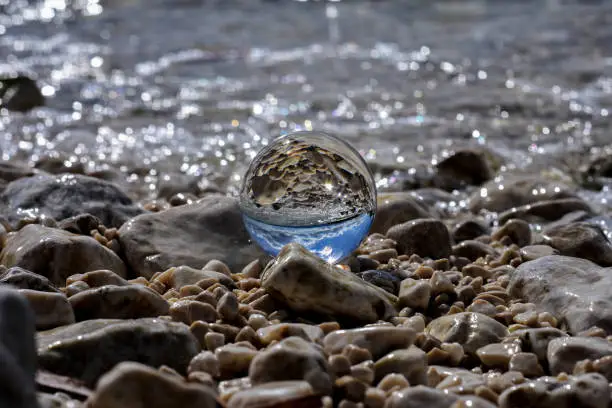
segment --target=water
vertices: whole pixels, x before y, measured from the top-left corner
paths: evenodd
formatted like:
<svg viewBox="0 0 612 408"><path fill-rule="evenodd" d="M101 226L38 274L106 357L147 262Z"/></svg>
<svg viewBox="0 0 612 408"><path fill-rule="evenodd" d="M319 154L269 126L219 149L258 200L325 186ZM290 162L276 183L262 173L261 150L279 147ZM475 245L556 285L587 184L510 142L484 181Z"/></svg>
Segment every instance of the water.
<svg viewBox="0 0 612 408"><path fill-rule="evenodd" d="M357 151L344 141L330 135L319 132L302 131L288 134L276 139L256 155L245 175L240 194L240 206L243 212L246 227L254 240L268 253L275 255L288 243L296 241L331 263L343 258L356 248L368 232L376 207L376 190L373 177L366 163Z"/></svg>

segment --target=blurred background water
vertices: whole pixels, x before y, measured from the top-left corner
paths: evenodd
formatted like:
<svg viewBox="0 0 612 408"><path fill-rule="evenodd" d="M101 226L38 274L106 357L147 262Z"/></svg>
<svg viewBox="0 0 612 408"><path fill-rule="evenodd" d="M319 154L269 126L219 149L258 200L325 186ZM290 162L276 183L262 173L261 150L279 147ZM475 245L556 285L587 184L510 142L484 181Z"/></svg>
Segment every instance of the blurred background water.
<svg viewBox="0 0 612 408"><path fill-rule="evenodd" d="M380 191L401 188L402 177L416 173L417 164L434 164L457 147L480 146L501 157L502 170L536 171L555 168L565 178L590 157L612 151L610 116L612 112L612 1L571 1L551 0L381 1L149 0L0 0L0 75L18 71L36 79L47 99L45 106L25 114L3 111L0 115L0 158L35 163L52 156L65 166L114 179L138 199L147 200L164 194L164 184L195 184L199 190L214 189L236 193L249 160L274 136L296 129L319 129L341 136L356 146L374 169ZM609 184L583 193L591 200L609 208L612 202Z"/></svg>

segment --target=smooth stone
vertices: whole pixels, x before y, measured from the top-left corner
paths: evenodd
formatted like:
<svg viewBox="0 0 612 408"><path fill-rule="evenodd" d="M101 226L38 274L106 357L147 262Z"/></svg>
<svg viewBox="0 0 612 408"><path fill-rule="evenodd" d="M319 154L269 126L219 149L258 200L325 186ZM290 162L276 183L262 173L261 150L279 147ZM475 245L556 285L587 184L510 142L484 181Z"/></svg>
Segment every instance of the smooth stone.
<svg viewBox="0 0 612 408"><path fill-rule="evenodd" d="M491 235L491 238L497 242L506 236L510 238L512 242L520 247L524 247L530 244L532 239L531 227L528 222L520 219L510 219Z"/></svg>
<svg viewBox="0 0 612 408"><path fill-rule="evenodd" d="M18 290L28 301L35 315L36 327L37 330L46 330L75 323L75 315L71 306L67 298L63 293L51 292L41 292L27 289Z"/></svg>
<svg viewBox="0 0 612 408"><path fill-rule="evenodd" d="M553 376L562 372L569 373L573 372L574 367L578 362L586 359L595 360L603 357L612 355L612 342L602 338L590 337L562 337L551 340L548 345L547 360Z"/></svg>
<svg viewBox="0 0 612 408"><path fill-rule="evenodd" d="M101 220L91 214L84 213L86 214L80 214L61 220L58 224L58 228L77 234L86 235L90 235L90 232L99 228L102 224Z"/></svg>
<svg viewBox="0 0 612 408"><path fill-rule="evenodd" d="M428 280L417 280L408 278L401 281L398 299L399 299L399 305L409 307L415 309L425 309L428 307L432 291L432 286Z"/></svg>
<svg viewBox="0 0 612 408"><path fill-rule="evenodd" d="M268 345L274 341L280 341L288 337L296 336L312 342L320 342L324 336L324 332L320 327L312 325L299 323L281 323L264 327L257 330L257 336L260 342L264 345Z"/></svg>
<svg viewBox="0 0 612 408"><path fill-rule="evenodd" d="M421 408L425 407L438 408L451 408L457 402L464 403L458 407L485 408L496 408L494 404L476 396L462 396L421 385L413 387L409 387L392 393L386 402L384 408Z"/></svg>
<svg viewBox="0 0 612 408"><path fill-rule="evenodd" d="M332 391L332 381L328 373L328 367L326 359L322 351L311 343L297 337L290 337L262 351L252 360L249 370L249 377L253 385L277 381L292 380L306 380L318 394L330 395Z"/></svg>
<svg viewBox="0 0 612 408"><path fill-rule="evenodd" d="M409 327L374 325L354 329L342 330L336 330L326 335L323 340L323 346L327 355L338 354L348 345L352 345L360 347L369 351L373 357L377 359L394 350L411 347L417 334Z"/></svg>
<svg viewBox="0 0 612 408"><path fill-rule="evenodd" d="M538 356L533 353L518 352L514 354L511 358L508 366L510 371L514 371L522 373L525 377L535 377L543 375L544 373L543 367L539 363Z"/></svg>
<svg viewBox="0 0 612 408"><path fill-rule="evenodd" d="M603 266L612 266L612 244L608 239L601 229L597 226L586 223L579 222L560 226L546 231L543 235L542 243L550 246L558 250L561 255L587 259Z"/></svg>
<svg viewBox="0 0 612 408"><path fill-rule="evenodd" d="M244 376L248 374L249 368L252 361L259 351L248 347L240 346L229 344L218 348L214 352L219 362L220 377L223 379L229 379Z"/></svg>
<svg viewBox="0 0 612 408"><path fill-rule="evenodd" d="M303 408L316 407L320 406L320 402L321 398L315 393L311 385L305 381L278 381L259 385L239 391L232 395L227 404L227 408L282 408L299 407Z"/></svg>
<svg viewBox="0 0 612 408"><path fill-rule="evenodd" d="M608 408L611 400L610 392L608 383L602 375L591 373L569 378L568 382L562 382L550 377L543 377L535 381L522 383L505 390L499 397L498 402L500 408L515 408L519 407L530 408L575 408Z"/></svg>
<svg viewBox="0 0 612 408"><path fill-rule="evenodd" d="M110 270L97 270L71 276L67 279L66 283L69 284L79 281L86 283L88 287L95 288L109 285L118 286L126 286L130 284L128 281Z"/></svg>
<svg viewBox="0 0 612 408"><path fill-rule="evenodd" d="M134 285L122 286L108 285L104 286L85 290L72 296L68 299L73 309L77 321L97 319L133 319L147 317L155 317L168 314L169 310L169 306L167 302L163 297L153 290L141 285Z"/></svg>
<svg viewBox="0 0 612 408"><path fill-rule="evenodd" d="M17 266L46 277L56 286L64 286L67 277L76 274L101 269L111 270L122 277L126 277L126 268L123 262L114 252L98 243L95 239L88 236L76 235L63 230L31 224L24 227L9 237L0 255L0 263L10 268Z"/></svg>
<svg viewBox="0 0 612 408"><path fill-rule="evenodd" d="M436 214L430 210L426 203L422 200L409 193L385 193L379 195L377 199L377 208L375 217L370 230L370 234L375 233L385 234L392 226L416 219L429 218L436 218Z"/></svg>
<svg viewBox="0 0 612 408"><path fill-rule="evenodd" d="M118 227L131 218L143 213L142 209L135 205L129 197L114 184L98 179L82 175L70 174L61 174L56 176L46 175L39 175L31 177L21 178L10 183L0 195L0 208L4 208L4 213L12 224L29 213L39 216L44 216L52 218L58 221L85 213L95 216L107 227Z"/></svg>
<svg viewBox="0 0 612 408"><path fill-rule="evenodd" d="M314 255L298 244L293 243L285 246L274 261L262 272L261 285L272 297L296 311L317 313L335 319L342 319L370 323L380 320L385 320L397 314L394 305L397 301L396 297L377 287L364 281L352 273L331 265Z"/></svg>
<svg viewBox="0 0 612 408"><path fill-rule="evenodd" d="M411 255L416 254L422 257L428 257L433 259L448 258L452 252L450 234L445 224L441 221L434 219L417 219L393 226L386 233L387 237L396 241L398 252L402 254Z"/></svg>
<svg viewBox="0 0 612 408"><path fill-rule="evenodd" d="M37 107L45 106L45 98L35 80L25 75L11 72L9 75L3 75L0 79L0 108L4 108L9 111L22 112L27 112Z"/></svg>
<svg viewBox="0 0 612 408"><path fill-rule="evenodd" d="M218 318L217 312L212 305L200 301L187 299L181 299L170 305L169 314L173 320L181 322L190 326L193 322L200 321L211 323L215 322Z"/></svg>
<svg viewBox="0 0 612 408"><path fill-rule="evenodd" d="M419 348L413 345L406 349L400 349L392 351L376 361L374 365L375 371L375 381L379 381L387 375L393 373L397 373L403 375L412 386L422 384L427 386L427 354Z"/></svg>
<svg viewBox="0 0 612 408"><path fill-rule="evenodd" d="M478 219L470 218L454 224L451 229L452 233L451 234L454 241L458 243L467 240L472 240L484 235L490 234L490 230L484 220Z"/></svg>
<svg viewBox="0 0 612 408"><path fill-rule="evenodd" d="M562 337L568 337L567 333L558 329L550 327L544 328L532 328L519 330L512 332L511 336L518 338L521 340L523 351L527 351L532 352L537 355L539 361L543 362L547 360L548 345L553 340Z"/></svg>
<svg viewBox="0 0 612 408"><path fill-rule="evenodd" d="M144 318L133 320L103 319L86 321L48 331L38 332L38 361L42 368L54 373L81 379L89 386L93 386L102 374L106 373L117 364L124 361L135 361L154 367L165 365L184 374L191 359L200 351L200 344L185 324L172 322L162 319Z"/></svg>
<svg viewBox="0 0 612 408"><path fill-rule="evenodd" d="M32 408L37 406L36 397L35 377L37 366L35 339L35 316L26 299L17 291L11 288L0 287L0 362L0 382L2 386L2 392L0 392L0 406L15 408Z"/></svg>
<svg viewBox="0 0 612 408"><path fill-rule="evenodd" d="M535 303L541 311L549 312L567 326L570 333L575 334L595 326L599 327L612 335L612 293L609 289L612 285L612 268L601 268L596 264L584 259L555 255L551 255L521 264L512 275L508 287L508 292L511 296L524 299L528 302Z"/></svg>
<svg viewBox="0 0 612 408"><path fill-rule="evenodd" d="M497 251L489 245L479 241L473 240L465 240L452 247L452 255L469 259L469 260L474 261L481 257L483 258L488 255L494 257L498 255Z"/></svg>
<svg viewBox="0 0 612 408"><path fill-rule="evenodd" d="M356 275L363 279L363 280L376 286L380 288L393 295L397 295L399 288L400 283L402 279L393 273L381 270L371 270L358 273Z"/></svg>
<svg viewBox="0 0 612 408"><path fill-rule="evenodd" d="M155 369L136 362L124 362L119 364L110 371L102 376L98 382L95 394L90 397L87 402L87 408L133 408L138 407L163 408L170 407L193 408L217 408L221 406L217 401L216 394L214 390L201 384L188 383L176 377L164 374Z"/></svg>
<svg viewBox="0 0 612 408"><path fill-rule="evenodd" d="M29 166L24 164L16 163L10 160L8 161L0 160L0 186L2 186L20 178L32 176L37 173L37 170L33 169Z"/></svg>
<svg viewBox="0 0 612 408"><path fill-rule="evenodd" d="M206 196L195 203L171 208L161 212L141 215L132 219L121 227L119 239L130 267L140 275L149 278L157 271L163 271L173 266L184 265L200 269L212 260L222 261L233 271L238 271L255 259L266 259L266 255L250 238L244 226L237 200L228 196Z"/></svg>
<svg viewBox="0 0 612 408"><path fill-rule="evenodd" d="M477 213L483 209L494 212L500 213L507 210L540 201L567 198L577 198L571 187L559 182L551 181L528 175L523 175L511 174L509 175L499 176L483 185L482 187L473 193L469 200L469 208L473 213Z"/></svg>
<svg viewBox="0 0 612 408"><path fill-rule="evenodd" d="M521 351L520 345L516 343L492 343L479 348L476 353L480 360L485 366L494 367L500 367L507 368L512 357Z"/></svg>
<svg viewBox="0 0 612 408"><path fill-rule="evenodd" d="M500 342L508 333L507 327L492 318L482 314L469 312L463 312L455 314L442 316L430 322L426 328L426 333L443 342L450 343L458 343L463 346L466 353L474 355L478 349L488 344Z"/></svg>
<svg viewBox="0 0 612 408"><path fill-rule="evenodd" d="M546 256L554 255L558 255L559 251L553 248L548 245L540 245L530 245L522 247L519 252L523 261L528 262Z"/></svg>
<svg viewBox="0 0 612 408"><path fill-rule="evenodd" d="M592 214L593 210L588 204L581 199L577 198L564 198L562 199L544 200L510 209L499 214L499 222L502 224L512 219L521 219L530 222L555 221L568 214L578 211Z"/></svg>
<svg viewBox="0 0 612 408"><path fill-rule="evenodd" d="M453 153L449 156L441 160L436 166L436 174L434 178L434 183L439 187L449 191L459 189L468 185L478 186L489 180L493 177L493 171L486 156L491 153L478 149L462 149Z"/></svg>
<svg viewBox="0 0 612 408"><path fill-rule="evenodd" d="M15 288L22 289L28 289L43 292L59 292L59 290L45 277L22 268L18 267L13 267L0 274L0 283L3 284L10 285Z"/></svg>
<svg viewBox="0 0 612 408"><path fill-rule="evenodd" d="M156 277L153 281L159 281L169 288L179 289L188 285L194 285L203 280L210 279L220 283L224 286L231 289L235 288L235 283L231 278L222 273L214 271L196 269L188 266L178 266L176 267L172 267Z"/></svg>

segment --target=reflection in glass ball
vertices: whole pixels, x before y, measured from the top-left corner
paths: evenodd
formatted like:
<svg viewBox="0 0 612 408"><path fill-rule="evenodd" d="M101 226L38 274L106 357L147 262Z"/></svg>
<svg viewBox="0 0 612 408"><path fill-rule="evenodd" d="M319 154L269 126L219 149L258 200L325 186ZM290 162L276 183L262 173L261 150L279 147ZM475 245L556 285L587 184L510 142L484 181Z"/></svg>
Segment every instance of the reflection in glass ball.
<svg viewBox="0 0 612 408"><path fill-rule="evenodd" d="M356 150L347 143L335 137L319 132L296 132L278 138L259 152L252 162L244 178L240 196L240 205L246 227L253 239L268 253L275 256L287 243L296 242L331 263L338 261L351 253L358 246L369 230L376 208L376 191L373 178L365 162Z"/></svg>

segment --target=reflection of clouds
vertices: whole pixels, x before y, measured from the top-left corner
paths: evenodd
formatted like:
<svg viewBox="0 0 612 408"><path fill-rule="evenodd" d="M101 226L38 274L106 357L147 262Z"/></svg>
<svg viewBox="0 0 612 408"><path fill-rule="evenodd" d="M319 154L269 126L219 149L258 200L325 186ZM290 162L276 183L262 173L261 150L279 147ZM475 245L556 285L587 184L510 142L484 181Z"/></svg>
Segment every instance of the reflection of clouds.
<svg viewBox="0 0 612 408"><path fill-rule="evenodd" d="M292 227L269 224L258 221L245 215L243 217L246 227L254 240L267 252L276 255L287 243L298 242L312 252L331 263L338 261L352 252L359 244L370 228L373 216L366 213L342 222L308 227Z"/></svg>

